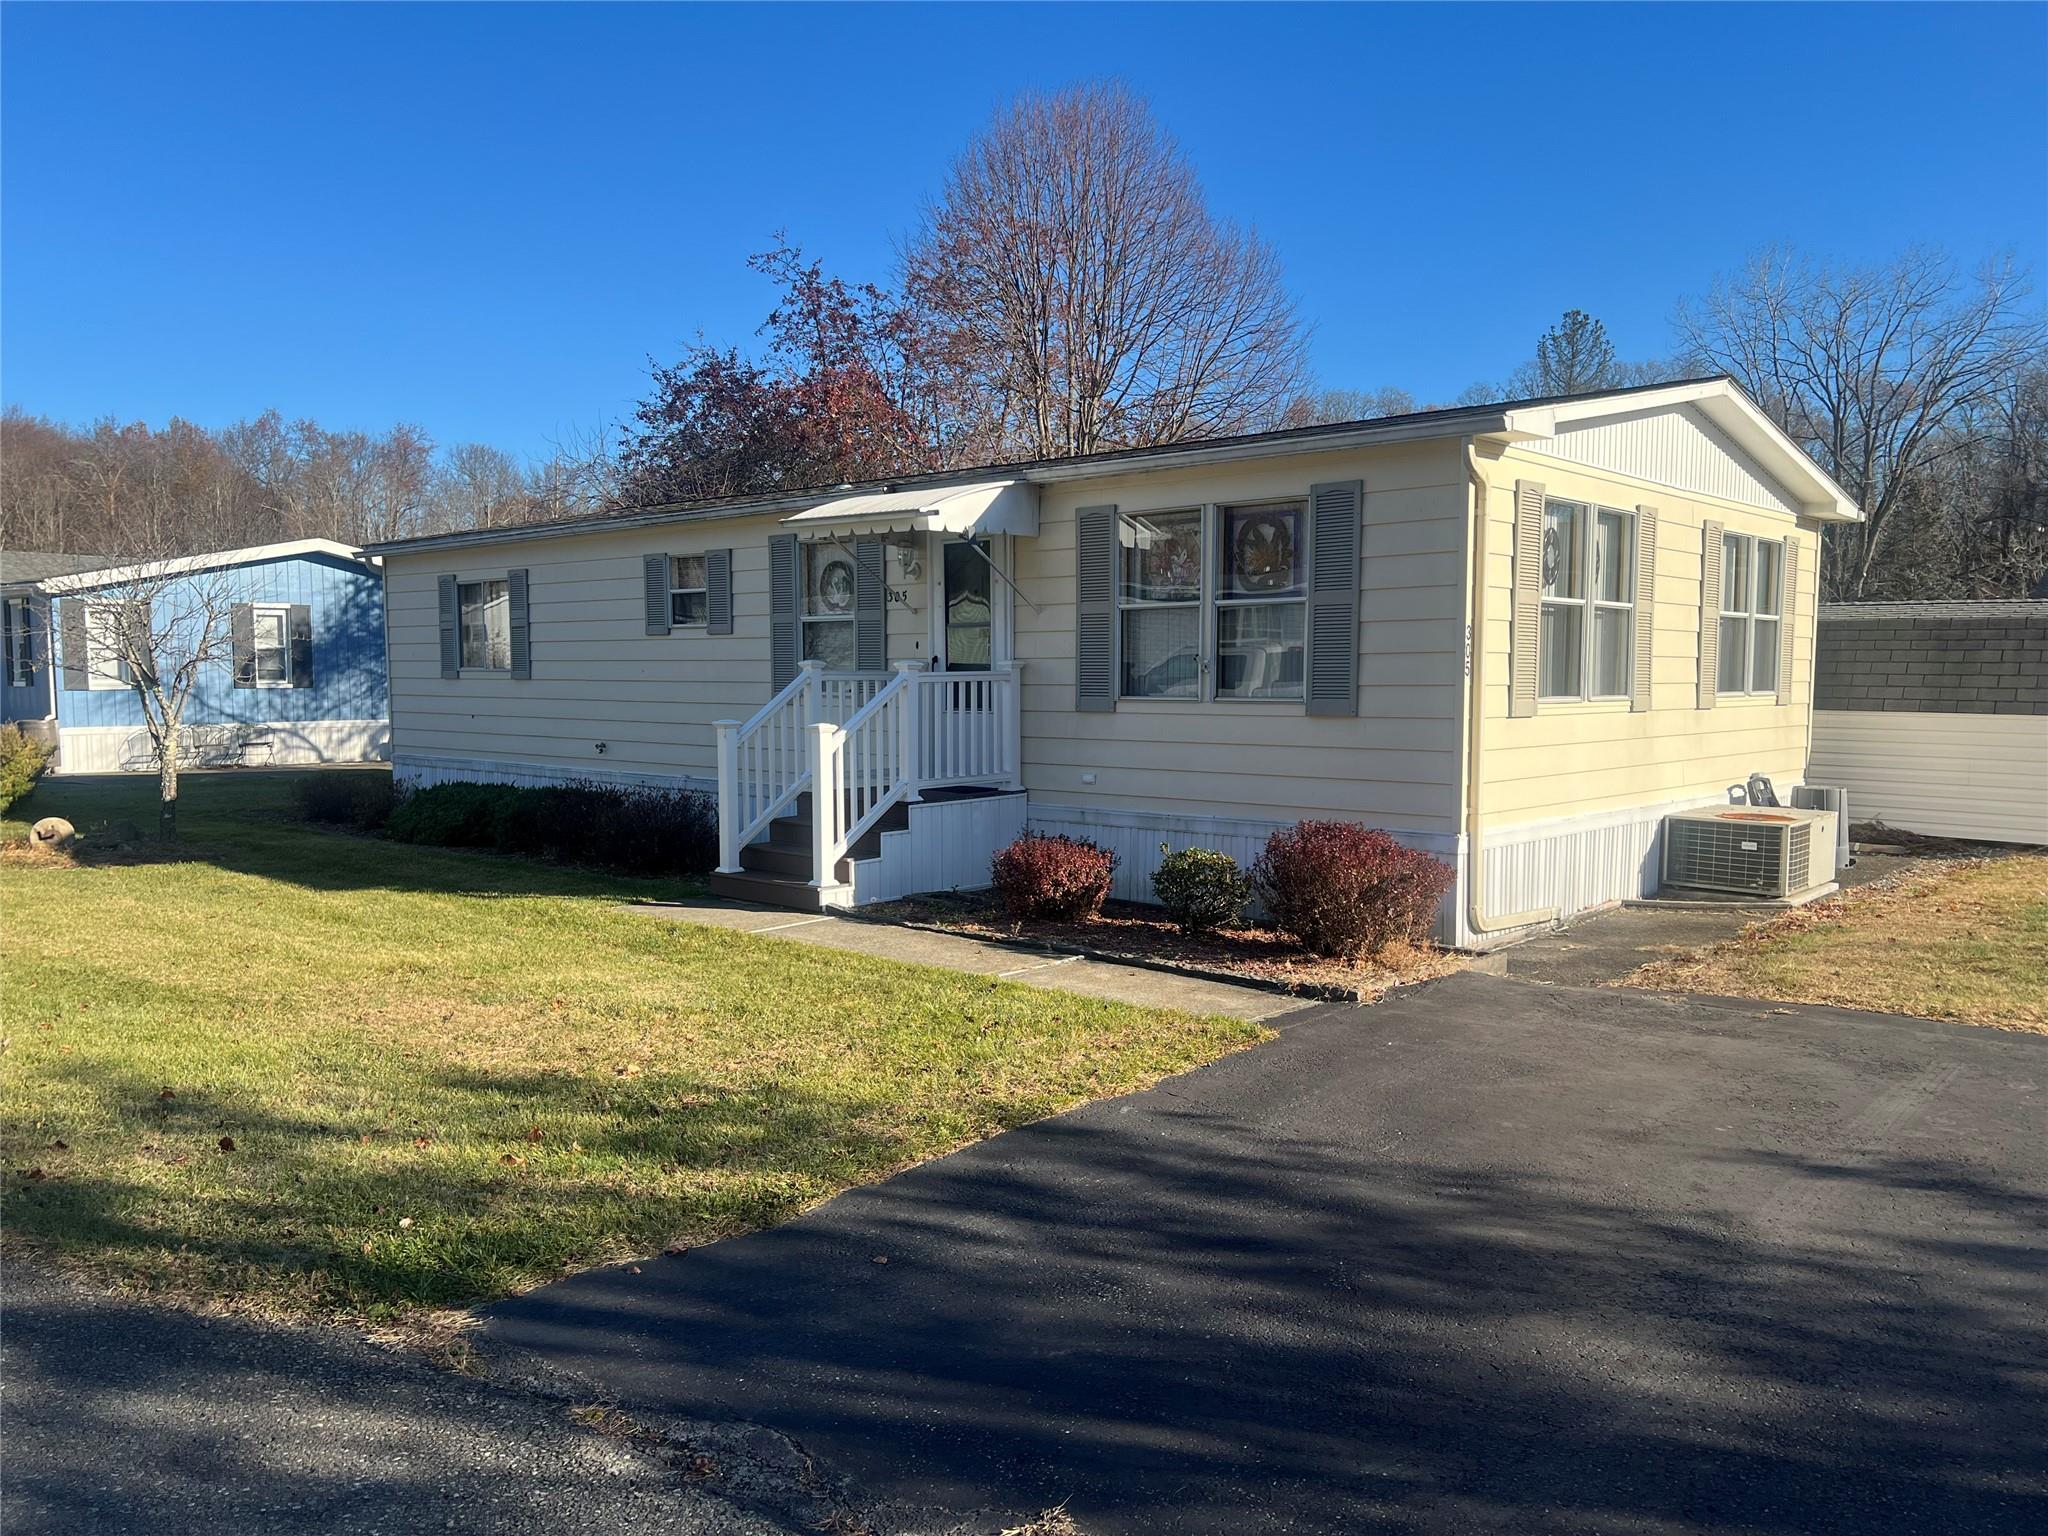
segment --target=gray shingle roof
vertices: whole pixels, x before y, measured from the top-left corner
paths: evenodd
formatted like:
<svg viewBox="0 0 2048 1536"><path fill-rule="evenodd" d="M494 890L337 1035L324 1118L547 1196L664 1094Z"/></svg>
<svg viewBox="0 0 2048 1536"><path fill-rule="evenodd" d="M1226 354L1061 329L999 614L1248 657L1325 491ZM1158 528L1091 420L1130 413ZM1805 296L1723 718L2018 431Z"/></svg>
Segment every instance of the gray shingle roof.
<svg viewBox="0 0 2048 1536"><path fill-rule="evenodd" d="M0 581L8 584L29 583L105 568L117 562L103 555L29 552L6 550L0 552Z"/></svg>
<svg viewBox="0 0 2048 1536"><path fill-rule="evenodd" d="M1988 599L1984 600L1887 601L1821 604L1818 615L1823 622L1891 621L1996 620L2031 620L2048 619L2048 599Z"/></svg>

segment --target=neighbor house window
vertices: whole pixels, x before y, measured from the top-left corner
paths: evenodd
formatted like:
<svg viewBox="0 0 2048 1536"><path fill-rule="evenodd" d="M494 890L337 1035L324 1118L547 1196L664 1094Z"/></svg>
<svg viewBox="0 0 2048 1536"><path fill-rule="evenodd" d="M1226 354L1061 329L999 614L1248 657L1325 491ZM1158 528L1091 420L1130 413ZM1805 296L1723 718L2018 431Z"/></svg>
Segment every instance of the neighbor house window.
<svg viewBox="0 0 2048 1536"><path fill-rule="evenodd" d="M458 586L458 600L461 665L465 669L510 670L508 583L503 579L461 582Z"/></svg>
<svg viewBox="0 0 2048 1536"><path fill-rule="evenodd" d="M855 570L851 554L834 543L804 544L804 596L801 617L803 659L821 662L827 671L853 671L856 665L855 612L856 591Z"/></svg>
<svg viewBox="0 0 2048 1536"><path fill-rule="evenodd" d="M1631 692L1635 588L1633 514L1554 499L1546 502L1543 527L1539 633L1539 694L1546 699L1622 698Z"/></svg>
<svg viewBox="0 0 2048 1536"><path fill-rule="evenodd" d="M284 606L256 605L252 611L252 682L255 687L289 687L291 682L288 611Z"/></svg>
<svg viewBox="0 0 2048 1536"><path fill-rule="evenodd" d="M122 658L119 634L125 605L117 602L93 602L86 605L85 624L87 684L90 690L114 690L128 687L131 673L128 663Z"/></svg>
<svg viewBox="0 0 2048 1536"><path fill-rule="evenodd" d="M671 589L670 596L671 624L675 627L701 627L708 624L708 581L706 573L706 558L702 555L674 556L671 563Z"/></svg>
<svg viewBox="0 0 2048 1536"><path fill-rule="evenodd" d="M1202 691L1202 511L1188 510L1128 517L1121 519L1119 599L1122 646L1122 694L1139 698L1200 698Z"/></svg>
<svg viewBox="0 0 2048 1536"><path fill-rule="evenodd" d="M1722 597L1720 615L1718 692L1724 694L1774 694L1777 690L1783 598L1783 544L1743 535L1725 534L1723 540Z"/></svg>
<svg viewBox="0 0 2048 1536"><path fill-rule="evenodd" d="M31 603L27 598L6 600L5 614L9 680L14 686L26 686L34 680L34 646Z"/></svg>
<svg viewBox="0 0 2048 1536"><path fill-rule="evenodd" d="M1219 508L1217 515L1219 568L1216 615L1216 697L1239 699L1302 699L1304 682L1306 583L1304 542L1305 504L1291 503Z"/></svg>

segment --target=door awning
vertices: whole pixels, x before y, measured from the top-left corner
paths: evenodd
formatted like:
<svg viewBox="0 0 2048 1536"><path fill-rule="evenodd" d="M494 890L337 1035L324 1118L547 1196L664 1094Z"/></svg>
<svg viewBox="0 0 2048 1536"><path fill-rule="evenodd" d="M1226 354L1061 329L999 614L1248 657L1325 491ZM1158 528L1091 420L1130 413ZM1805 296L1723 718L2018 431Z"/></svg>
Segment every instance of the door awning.
<svg viewBox="0 0 2048 1536"><path fill-rule="evenodd" d="M858 535L922 532L964 536L1007 534L1034 537L1038 531L1038 487L1020 479L908 490L864 493L837 498L783 519L782 526L804 539L817 540Z"/></svg>

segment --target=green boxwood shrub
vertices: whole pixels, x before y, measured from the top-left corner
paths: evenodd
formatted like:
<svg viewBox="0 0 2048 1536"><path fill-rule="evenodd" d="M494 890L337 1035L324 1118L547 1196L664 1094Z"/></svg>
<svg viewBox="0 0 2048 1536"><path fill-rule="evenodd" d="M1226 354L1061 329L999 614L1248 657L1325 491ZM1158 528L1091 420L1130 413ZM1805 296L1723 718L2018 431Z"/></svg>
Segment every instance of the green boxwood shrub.
<svg viewBox="0 0 2048 1536"><path fill-rule="evenodd" d="M322 773L300 781L294 792L300 817L307 821L372 830L382 828L389 820L397 801L392 779L383 772L352 772L342 773Z"/></svg>
<svg viewBox="0 0 2048 1536"><path fill-rule="evenodd" d="M1162 861L1151 882L1155 897L1184 935L1199 936L1236 923L1251 895L1251 882L1231 856L1216 850L1193 847L1170 853L1168 844L1161 843Z"/></svg>
<svg viewBox="0 0 2048 1536"><path fill-rule="evenodd" d="M16 725L0 726L0 813L5 813L34 789L48 764L50 754L48 748L25 733Z"/></svg>

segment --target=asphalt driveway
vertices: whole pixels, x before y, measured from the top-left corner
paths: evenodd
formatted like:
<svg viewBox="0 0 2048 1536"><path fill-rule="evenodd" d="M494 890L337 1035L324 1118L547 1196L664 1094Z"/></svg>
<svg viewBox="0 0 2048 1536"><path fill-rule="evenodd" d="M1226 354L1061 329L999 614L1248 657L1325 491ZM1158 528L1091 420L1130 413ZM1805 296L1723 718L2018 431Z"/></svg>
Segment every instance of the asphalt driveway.
<svg viewBox="0 0 2048 1536"><path fill-rule="evenodd" d="M494 1309L493 1347L582 1376L638 1414L757 1421L794 1438L829 1476L862 1493L879 1530L947 1529L939 1509L1018 1517L1061 1502L1088 1533L1328 1531L1980 1532L2048 1529L2048 1039L1827 1010L1554 988L1467 974L1365 1011L1328 1006L1296 1016L1276 1042L1139 1094L1025 1128L839 1199L786 1227L641 1266L589 1272Z"/></svg>

